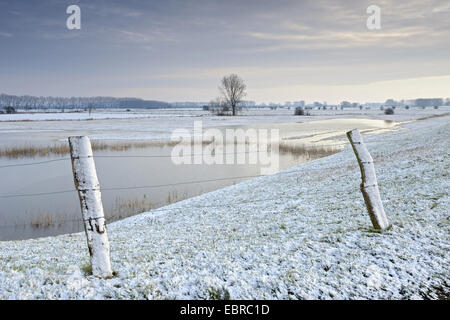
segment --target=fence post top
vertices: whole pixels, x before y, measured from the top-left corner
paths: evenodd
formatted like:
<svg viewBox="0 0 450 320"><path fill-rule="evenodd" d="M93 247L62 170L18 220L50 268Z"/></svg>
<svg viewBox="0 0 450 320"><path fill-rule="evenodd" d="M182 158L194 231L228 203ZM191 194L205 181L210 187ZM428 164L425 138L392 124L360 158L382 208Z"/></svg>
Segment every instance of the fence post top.
<svg viewBox="0 0 450 320"><path fill-rule="evenodd" d="M78 140L84 139L88 139L89 141L89 137L87 136L72 136L68 137L69 141L71 140L75 140L80 139Z"/></svg>
<svg viewBox="0 0 450 320"><path fill-rule="evenodd" d="M362 142L362 137L358 129L357 128L347 132L346 134L350 139L351 141L349 142Z"/></svg>
<svg viewBox="0 0 450 320"><path fill-rule="evenodd" d="M359 132L358 128L354 128L356 129L353 129L347 132L347 136L349 134L352 134L359 133Z"/></svg>
<svg viewBox="0 0 450 320"><path fill-rule="evenodd" d="M75 137L70 137L68 138L71 149L71 154L72 158L77 157L89 157L93 156L92 148L91 146L90 139L86 136L73 136Z"/></svg>

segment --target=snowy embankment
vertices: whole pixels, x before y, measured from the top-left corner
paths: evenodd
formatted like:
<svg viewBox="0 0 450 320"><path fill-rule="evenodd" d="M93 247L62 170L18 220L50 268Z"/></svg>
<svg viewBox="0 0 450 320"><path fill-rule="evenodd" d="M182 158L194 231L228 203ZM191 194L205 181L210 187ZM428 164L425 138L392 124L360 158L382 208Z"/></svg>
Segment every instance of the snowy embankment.
<svg viewBox="0 0 450 320"><path fill-rule="evenodd" d="M0 242L0 298L103 299L129 298L134 299L188 298L277 299L436 298L449 295L450 277L449 178L450 116L407 123L401 131L364 137L375 162L381 194L392 229L381 234L373 231L359 188L360 174L353 152L348 147L341 153L294 167L274 175L254 179L111 224L109 228L112 264L118 276L109 280L100 280L86 274L88 255L84 233L24 241Z"/></svg>

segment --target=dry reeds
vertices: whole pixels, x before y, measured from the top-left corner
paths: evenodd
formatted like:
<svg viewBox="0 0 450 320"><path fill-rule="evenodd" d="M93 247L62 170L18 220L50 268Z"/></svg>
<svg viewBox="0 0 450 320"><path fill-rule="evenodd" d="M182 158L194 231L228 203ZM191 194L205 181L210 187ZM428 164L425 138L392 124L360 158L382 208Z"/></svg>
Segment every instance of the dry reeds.
<svg viewBox="0 0 450 320"><path fill-rule="evenodd" d="M0 158L16 159L23 158L28 158L69 155L70 149L68 144L61 143L49 146L39 146L5 147L0 149ZM156 141L142 142L129 142L111 143L92 141L92 147L93 151L108 151L117 152L126 151L134 148L139 149L143 149L149 147L161 147L170 146L177 143Z"/></svg>
<svg viewBox="0 0 450 320"><path fill-rule="evenodd" d="M0 150L0 158L3 157L11 159L24 158L44 157L52 155L63 155L69 153L69 146L63 145L55 145L53 146L48 146L44 147L38 146L13 147L5 147Z"/></svg>
<svg viewBox="0 0 450 320"><path fill-rule="evenodd" d="M64 217L59 216L48 213L44 213L44 214L38 216L34 216L30 217L30 223L32 227L37 228L42 228L57 227L61 226L64 222Z"/></svg>
<svg viewBox="0 0 450 320"><path fill-rule="evenodd" d="M315 159L334 154L340 152L343 148L337 145L335 146L323 146L317 145L311 146L300 144L295 144L279 143L279 150L280 154L289 154L295 157L305 156L310 159Z"/></svg>
<svg viewBox="0 0 450 320"><path fill-rule="evenodd" d="M151 210L153 206L152 202L144 195L143 199L136 198L123 200L119 197L116 197L114 206L111 209L107 214L107 219L109 222L119 220L133 215Z"/></svg>

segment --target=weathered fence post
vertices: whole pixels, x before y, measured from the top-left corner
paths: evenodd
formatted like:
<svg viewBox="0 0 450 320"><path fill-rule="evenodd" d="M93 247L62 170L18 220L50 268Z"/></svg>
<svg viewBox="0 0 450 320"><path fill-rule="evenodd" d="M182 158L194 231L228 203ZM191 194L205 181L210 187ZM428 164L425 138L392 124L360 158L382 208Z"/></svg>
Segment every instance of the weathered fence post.
<svg viewBox="0 0 450 320"><path fill-rule="evenodd" d="M106 229L106 224L101 197L100 187L96 172L91 145L89 138L84 136L79 137L69 137L69 141L73 171L75 186L78 191L83 221L86 234L92 269L92 274L97 277L108 278L112 277L112 272L110 260L110 249Z"/></svg>
<svg viewBox="0 0 450 320"><path fill-rule="evenodd" d="M359 165L361 173L362 181L360 186L370 218L375 229L383 230L389 227L389 223L384 210L378 187L373 160L364 143L361 135L357 129L355 129L346 133L351 144Z"/></svg>

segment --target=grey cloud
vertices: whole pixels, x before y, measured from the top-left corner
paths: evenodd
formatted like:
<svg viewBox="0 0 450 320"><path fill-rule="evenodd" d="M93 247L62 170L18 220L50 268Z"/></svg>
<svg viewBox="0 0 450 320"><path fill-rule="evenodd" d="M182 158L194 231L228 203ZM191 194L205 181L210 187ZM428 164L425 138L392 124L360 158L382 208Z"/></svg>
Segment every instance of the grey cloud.
<svg viewBox="0 0 450 320"><path fill-rule="evenodd" d="M5 85L4 90L27 90L32 81L24 81L32 71L34 77L51 74L50 79L65 79L68 87L77 88L73 95L82 95L84 90L92 92L92 83L101 83L101 88L144 87L194 87L203 91L212 86L214 92L217 85L210 82L224 73L236 71L246 76L256 85L291 86L310 80L313 84L324 85L341 83L352 84L412 77L450 74L448 55L450 48L450 5L448 1L412 0L393 1L299 0L166 0L162 1L76 0L43 0L39 1L0 1L0 36L6 50L0 51L0 69L5 70L0 78ZM66 5L79 3L82 13L82 31L68 31L65 27ZM381 7L382 30L370 31L366 29L366 7L375 3ZM49 90L42 95L55 94L56 87L50 83L41 87ZM14 72L16 80L7 81L6 72ZM74 80L89 78L89 86ZM74 77L65 77L69 71Z"/></svg>

